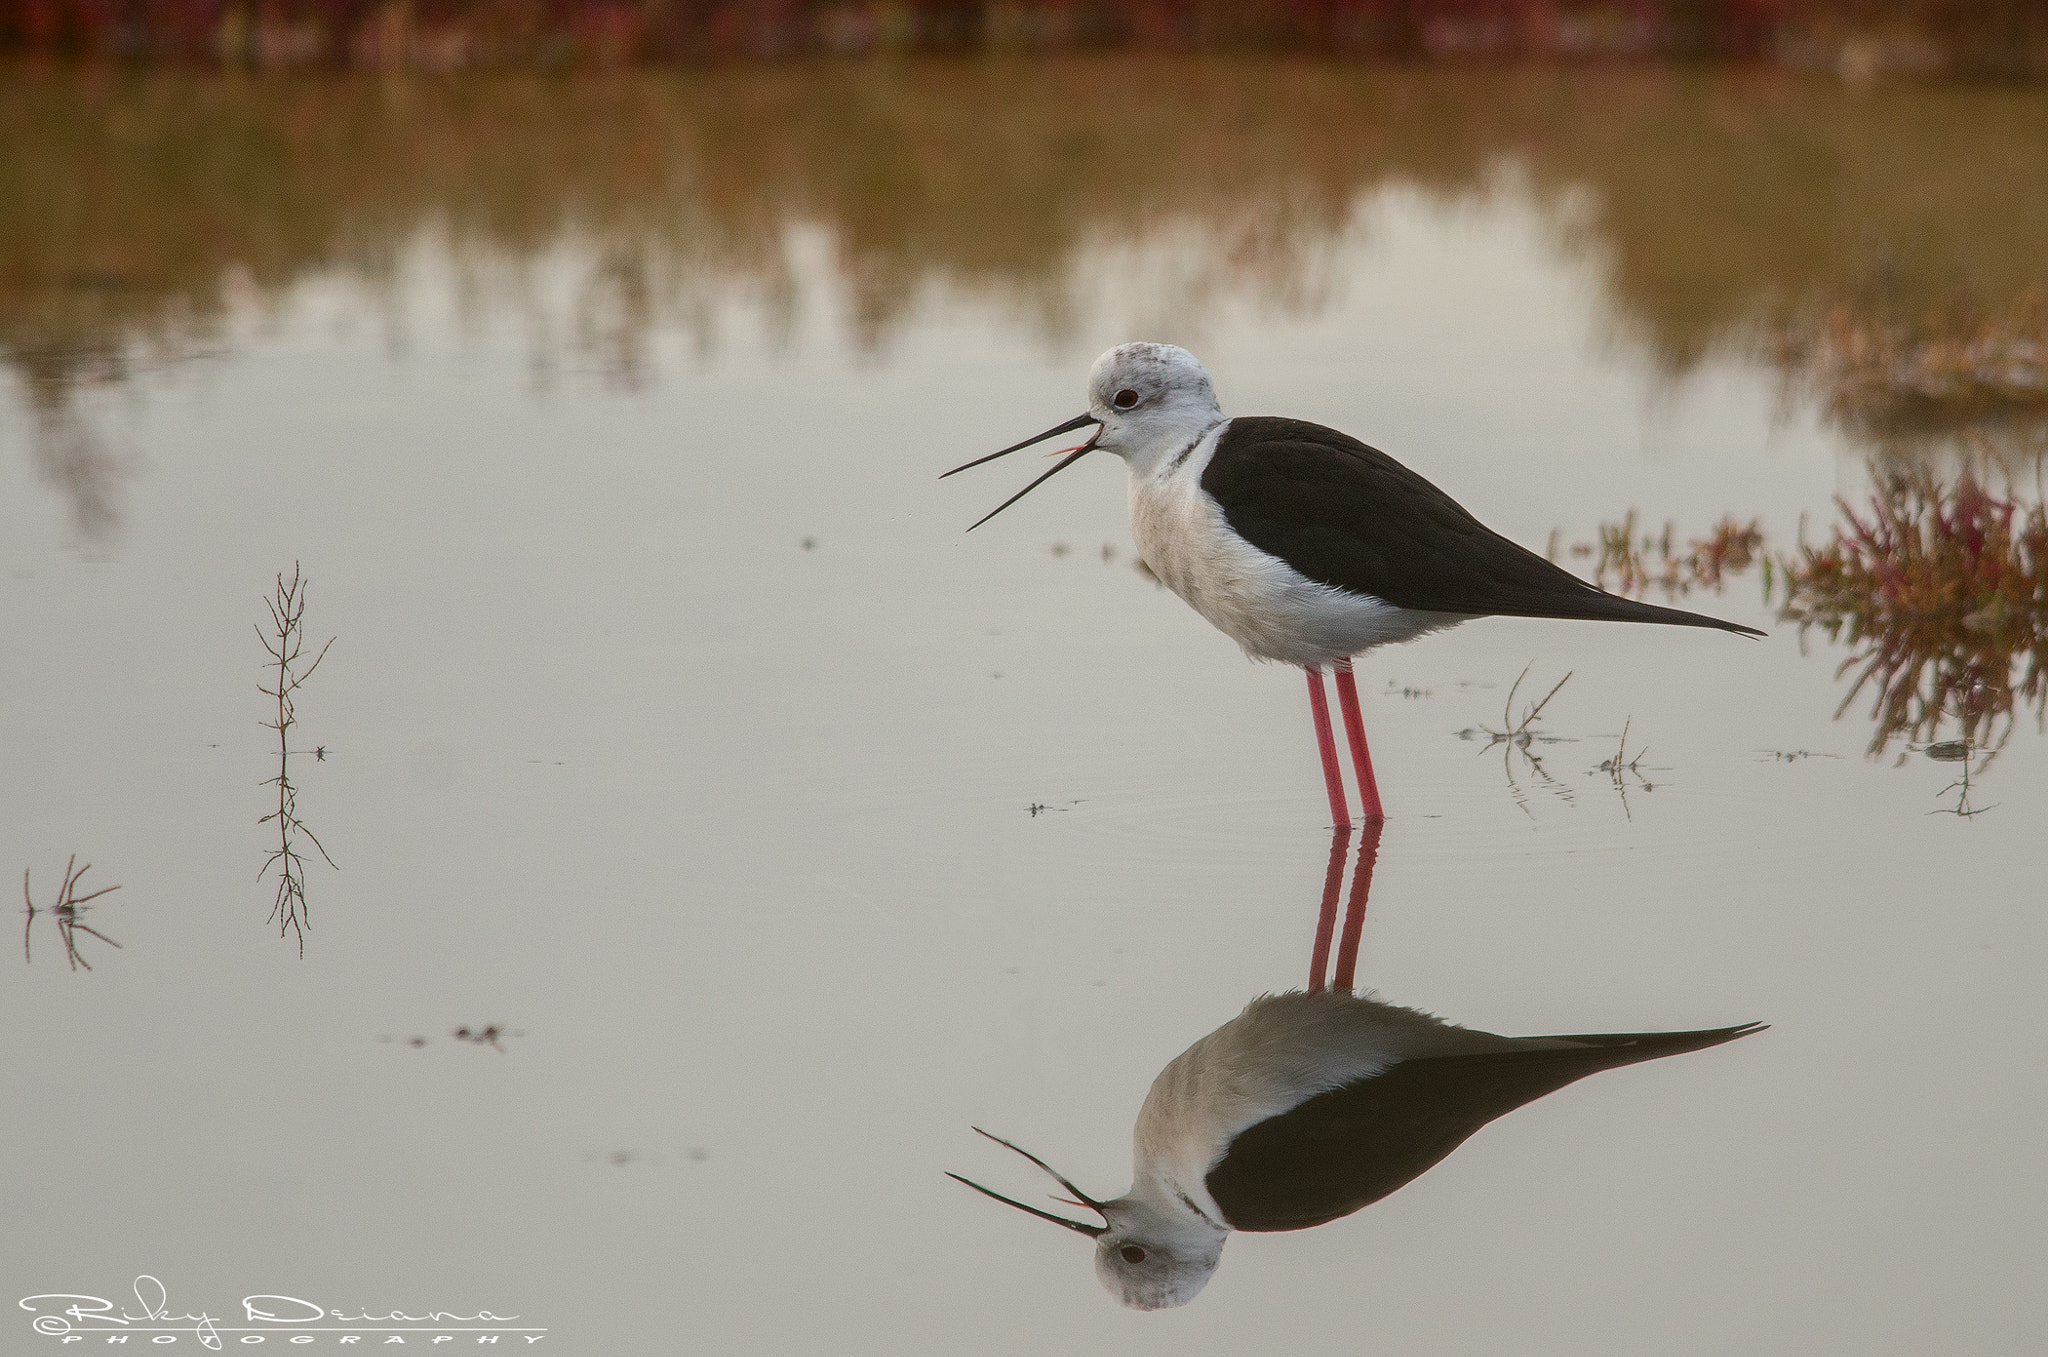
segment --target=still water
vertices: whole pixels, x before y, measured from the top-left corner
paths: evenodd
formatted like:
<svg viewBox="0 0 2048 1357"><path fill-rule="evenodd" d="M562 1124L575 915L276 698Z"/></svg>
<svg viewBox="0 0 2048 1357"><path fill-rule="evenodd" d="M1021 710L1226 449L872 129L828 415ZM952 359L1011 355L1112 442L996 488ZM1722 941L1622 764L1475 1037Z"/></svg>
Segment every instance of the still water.
<svg viewBox="0 0 2048 1357"><path fill-rule="evenodd" d="M2012 578L2024 578L2041 440L2047 96L2024 90L1839 88L1748 74L1438 75L1150 60L455 82L8 74L0 168L1 867L29 871L24 953L9 982L5 1277L17 1296L168 1288L163 1310L244 1326L243 1296L291 1297L349 1315L512 1314L556 1351L1256 1351L1306 1341L1393 1352L2028 1352L2045 1344L2042 830L2039 613L1973 595L1927 550L1916 633L1783 596L1783 576L1881 491L1953 525L1966 483L2013 504ZM1185 343L1209 364L1226 411L1313 418L1385 447L1507 534L1590 574L1603 523L1688 545L1754 519L1769 557L1677 599L1771 636L1490 619L1361 662L1367 721L1390 814L1366 880L1355 835L1333 844L1296 673L1254 664L1135 566L1117 465L1090 458L970 537L961 530L1036 473L1022 455L940 484L937 472L1072 415L1094 355L1131 337ZM1334 951L1380 999L1506 1036L1771 1026L1738 1042L1601 1074L1507 1114L1385 1201L1312 1230L1237 1237L1190 1308L1124 1311L1091 1278L1088 1243L966 1191L946 1169L1041 1205L1038 1172L970 1128L1015 1140L1101 1199L1130 1183L1132 1126L1155 1074L1262 994L1306 986ZM299 569L310 661L284 748L305 829L303 945L274 921L278 756L265 598ZM67 919L51 911L72 854L105 894ZM5 1351L58 1350L17 1311ZM1493 741L1568 673L1523 738Z"/></svg>

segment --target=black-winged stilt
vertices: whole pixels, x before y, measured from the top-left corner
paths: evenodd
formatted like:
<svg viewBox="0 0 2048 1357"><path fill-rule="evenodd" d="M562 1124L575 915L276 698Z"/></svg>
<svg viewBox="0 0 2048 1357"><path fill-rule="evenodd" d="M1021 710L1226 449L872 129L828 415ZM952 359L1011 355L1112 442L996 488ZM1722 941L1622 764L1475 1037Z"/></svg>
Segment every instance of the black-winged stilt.
<svg viewBox="0 0 2048 1357"><path fill-rule="evenodd" d="M1754 628L1609 594L1483 526L1444 492L1380 451L1327 427L1288 418L1223 416L1205 367L1187 350L1158 343L1128 343L1102 354L1090 372L1088 412L1034 437L948 471L948 476L1067 432L1095 425L1094 435L972 527L977 527L1092 450L1112 452L1128 464L1131 527L1142 558L1157 577L1253 657L1303 667L1332 814L1339 828L1350 824L1322 671L1333 669L1366 820L1383 818L1358 704L1351 658L1378 646L1403 641L1486 615L1667 623L1762 635Z"/></svg>
<svg viewBox="0 0 2048 1357"><path fill-rule="evenodd" d="M1325 1224L1381 1199L1429 1169L1491 1120L1595 1072L1724 1043L1762 1029L1760 1023L1704 1031L1510 1038L1462 1028L1428 1015L1334 989L1264 996L1171 1062L1154 1081L1136 1121L1133 1188L1113 1201L1092 1199L1034 1155L992 1135L1056 1179L1079 1205L1103 1216L1099 1226L1033 1208L955 1174L948 1175L990 1197L1095 1238L1097 1277L1122 1304L1148 1310L1185 1304L1210 1280L1230 1231L1287 1231Z"/></svg>

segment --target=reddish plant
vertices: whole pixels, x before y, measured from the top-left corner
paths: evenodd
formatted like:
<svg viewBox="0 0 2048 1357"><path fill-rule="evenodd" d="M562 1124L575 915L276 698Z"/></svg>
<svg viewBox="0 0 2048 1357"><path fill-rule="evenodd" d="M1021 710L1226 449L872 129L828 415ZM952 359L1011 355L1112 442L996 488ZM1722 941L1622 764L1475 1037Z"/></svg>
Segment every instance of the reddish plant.
<svg viewBox="0 0 2048 1357"><path fill-rule="evenodd" d="M1857 675L1837 714L1871 688L1877 729L1869 748L1879 754L1897 738L1931 742L1947 719L1955 721L1968 745L1998 749L2011 735L2017 706L2022 700L2042 714L2048 681L2048 509L1995 496L1968 472L1948 487L1924 469L1887 475L1862 514L1839 500L1844 520L1824 546L1805 546L1782 562L1783 618L1855 647L1838 672Z"/></svg>

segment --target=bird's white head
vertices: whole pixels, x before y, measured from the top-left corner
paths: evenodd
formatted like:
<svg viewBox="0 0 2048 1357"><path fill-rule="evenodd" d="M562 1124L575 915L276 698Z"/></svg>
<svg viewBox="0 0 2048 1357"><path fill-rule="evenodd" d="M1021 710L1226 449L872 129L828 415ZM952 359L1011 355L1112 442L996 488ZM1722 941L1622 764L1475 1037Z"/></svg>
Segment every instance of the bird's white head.
<svg viewBox="0 0 2048 1357"><path fill-rule="evenodd" d="M1141 342L1122 344L1104 353L1092 367L1089 382L1089 414L1101 423L1093 445L1124 458L1140 474L1149 469L1148 462L1176 453L1223 419L1208 371L1192 353L1173 345Z"/></svg>
<svg viewBox="0 0 2048 1357"><path fill-rule="evenodd" d="M1154 1203L1135 1192L1100 1206L1109 1228L1096 1239L1095 1270L1104 1288L1124 1306L1145 1311L1183 1306L1202 1290L1217 1269L1227 1233L1171 1202Z"/></svg>
<svg viewBox="0 0 2048 1357"><path fill-rule="evenodd" d="M942 479L1065 433L1094 425L1097 432L1082 445L1061 450L1066 454L1055 465L973 525L979 526L1091 451L1100 448L1122 457L1135 475L1145 475L1159 461L1187 447L1224 420L1205 367L1187 350L1167 344L1141 342L1119 345L1099 357L1090 374L1088 411L1040 434L952 469Z"/></svg>
<svg viewBox="0 0 2048 1357"><path fill-rule="evenodd" d="M1096 1239L1095 1268L1101 1283L1121 1305L1151 1311L1183 1305L1199 1293L1216 1270L1228 1231L1185 1200L1150 1182L1141 1183L1123 1197L1105 1201L1089 1196L1039 1158L1007 1141L983 1131L979 1132L1025 1157L1060 1183L1072 1195L1069 1204L1093 1210L1103 1217L1104 1225L1087 1224L1029 1206L955 1174L947 1175L995 1200Z"/></svg>

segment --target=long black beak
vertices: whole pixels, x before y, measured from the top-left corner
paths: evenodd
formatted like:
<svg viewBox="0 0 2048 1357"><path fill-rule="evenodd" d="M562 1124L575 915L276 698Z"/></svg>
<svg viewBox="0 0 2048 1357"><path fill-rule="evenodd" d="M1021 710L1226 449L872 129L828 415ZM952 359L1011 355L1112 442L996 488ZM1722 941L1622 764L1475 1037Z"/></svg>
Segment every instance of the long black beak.
<svg viewBox="0 0 2048 1357"><path fill-rule="evenodd" d="M1069 421L1009 447L954 468L942 475L941 479L1059 435L1090 425L1100 425L1101 421L1092 415L1085 413ZM1052 476L1077 461L1095 446L1095 438L1088 441L1009 499L967 529L971 531L1009 507Z"/></svg>
<svg viewBox="0 0 2048 1357"><path fill-rule="evenodd" d="M948 1172L947 1176L985 1195L1033 1215L1092 1237L1098 1237L1107 1231L1108 1225L1096 1226L1068 1219L1016 1201L959 1175ZM1073 1195L1077 1203L1104 1214L1101 1203L1090 1197L1040 1159L1010 1142L976 1127L976 1132L1018 1153L1051 1176Z"/></svg>

